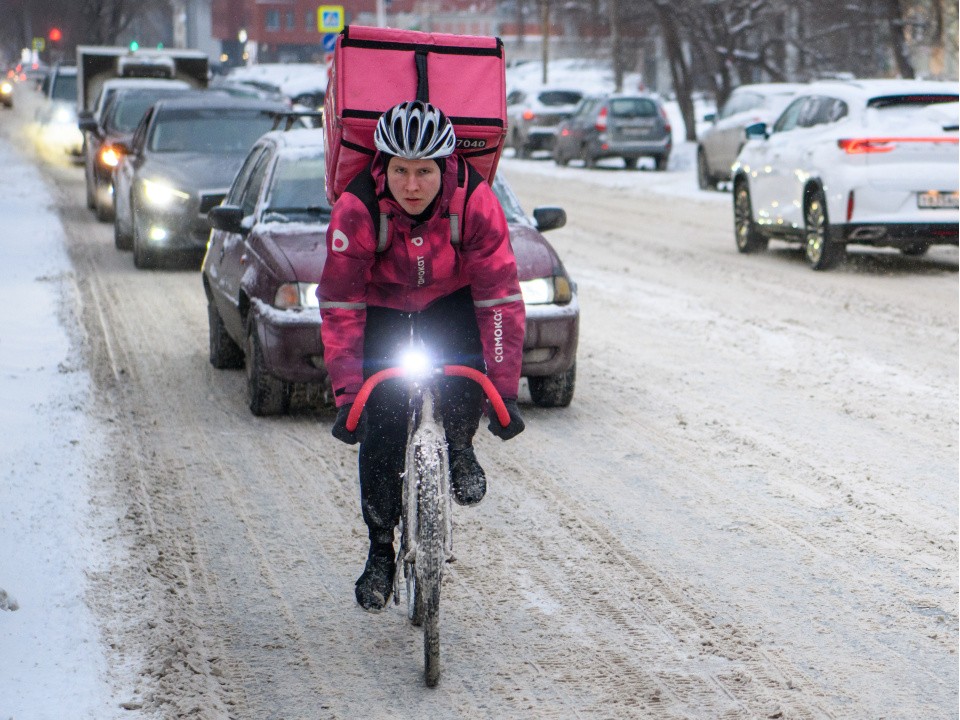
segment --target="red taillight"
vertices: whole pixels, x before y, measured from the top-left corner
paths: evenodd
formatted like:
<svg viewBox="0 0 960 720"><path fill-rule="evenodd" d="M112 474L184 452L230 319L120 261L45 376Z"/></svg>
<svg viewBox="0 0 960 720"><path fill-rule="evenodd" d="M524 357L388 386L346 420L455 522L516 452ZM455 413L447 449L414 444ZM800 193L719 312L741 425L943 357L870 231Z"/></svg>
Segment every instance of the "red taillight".
<svg viewBox="0 0 960 720"><path fill-rule="evenodd" d="M938 143L958 144L958 138L954 137L877 137L875 138L863 138L841 139L837 141L839 148L850 154L888 153L894 150L899 143Z"/></svg>
<svg viewBox="0 0 960 720"><path fill-rule="evenodd" d="M606 107L601 108L596 119L595 123L595 127L598 131L602 132L607 129L607 119L608 111Z"/></svg>
<svg viewBox="0 0 960 720"><path fill-rule="evenodd" d="M523 112L522 116L524 120L529 121L533 120L535 118L535 114L532 110L528 109Z"/></svg>
<svg viewBox="0 0 960 720"><path fill-rule="evenodd" d="M850 222L852 218L854 210L855 200L854 191L850 190L848 197L846 213L846 218L847 222Z"/></svg>
<svg viewBox="0 0 960 720"><path fill-rule="evenodd" d="M563 129L562 127L559 134L564 137L569 136L570 132L568 128L564 127Z"/></svg>
<svg viewBox="0 0 960 720"><path fill-rule="evenodd" d="M666 132L669 133L671 132L671 124L668 116L664 107L660 106L659 110L664 122Z"/></svg>

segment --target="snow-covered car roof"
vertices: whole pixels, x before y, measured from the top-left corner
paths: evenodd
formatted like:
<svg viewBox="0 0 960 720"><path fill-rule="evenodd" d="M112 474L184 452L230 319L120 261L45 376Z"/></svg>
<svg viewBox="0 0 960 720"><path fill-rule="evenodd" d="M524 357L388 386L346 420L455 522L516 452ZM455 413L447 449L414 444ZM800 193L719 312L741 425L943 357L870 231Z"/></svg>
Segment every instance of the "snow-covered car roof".
<svg viewBox="0 0 960 720"><path fill-rule="evenodd" d="M954 82L921 80L883 79L864 79L860 80L824 80L811 83L803 89L804 94L814 95L821 94L841 98L864 106L871 99L909 95L958 95L960 85Z"/></svg>

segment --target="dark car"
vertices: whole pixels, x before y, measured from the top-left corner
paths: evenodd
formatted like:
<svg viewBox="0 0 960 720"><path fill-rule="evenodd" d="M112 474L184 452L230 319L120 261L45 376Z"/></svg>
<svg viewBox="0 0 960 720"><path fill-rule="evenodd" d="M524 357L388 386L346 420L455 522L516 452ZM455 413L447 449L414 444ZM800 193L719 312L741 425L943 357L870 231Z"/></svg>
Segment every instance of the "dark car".
<svg viewBox="0 0 960 720"><path fill-rule="evenodd" d="M209 232L206 212L220 203L251 147L259 137L272 128L275 117L287 109L282 104L228 97L217 93L198 92L188 97L161 100L152 105L142 119L129 143L116 143L122 157L113 174L115 218L114 223L116 247L134 250L134 264L139 268L155 267L162 256L187 253L200 255L205 248Z"/></svg>
<svg viewBox="0 0 960 720"><path fill-rule="evenodd" d="M287 412L292 392L300 383L322 389L326 384L316 290L326 256L325 233L330 211L324 188L325 167L322 129L267 133L254 147L238 174L223 205L210 211L209 220L213 228L202 268L202 279L208 303L210 364L218 368L246 368L249 407L256 416ZM560 208L537 208L533 220L527 218L506 182L498 175L493 186L508 220L527 312L522 374L527 377L532 400L540 406L566 406L571 402L575 388L579 311L575 288L556 253L539 231L563 226L566 216Z"/></svg>
<svg viewBox="0 0 960 720"><path fill-rule="evenodd" d="M81 118L78 125L85 134L84 151L87 206L95 210L97 220L108 221L113 218L113 193L112 174L120 159L120 154L117 149L118 144L129 143L137 126L150 106L159 99L174 97L191 92L184 82L183 86L158 87L149 89L140 88L116 89L105 103L99 115Z"/></svg>
<svg viewBox="0 0 960 720"><path fill-rule="evenodd" d="M621 157L626 168L636 168L640 157L648 157L653 159L656 170L666 170L672 147L671 124L662 103L655 96L643 94L611 94L585 97L571 117L560 125L553 153L554 161L563 167L572 159L581 159L587 167L593 167L599 159Z"/></svg>

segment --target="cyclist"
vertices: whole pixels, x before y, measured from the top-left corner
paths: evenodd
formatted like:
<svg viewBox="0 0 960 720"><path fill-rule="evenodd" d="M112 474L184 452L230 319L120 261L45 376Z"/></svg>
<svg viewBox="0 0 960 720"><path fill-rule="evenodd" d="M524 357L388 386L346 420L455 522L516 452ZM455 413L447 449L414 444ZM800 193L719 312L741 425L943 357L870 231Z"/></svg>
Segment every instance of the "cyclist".
<svg viewBox="0 0 960 720"><path fill-rule="evenodd" d="M398 104L380 117L373 136L377 151L369 167L358 175L335 203L327 233L327 257L318 290L326 364L339 410L331 434L350 445L360 442L359 471L362 516L368 528L370 545L365 568L355 585L356 600L367 611L380 612L391 595L395 569L394 532L401 513L401 475L404 466L408 416L406 389L399 383L382 383L372 392L356 431L348 432L345 421L363 380L379 370L396 364L398 355L409 342L411 323L416 323L428 349L441 362L467 365L486 372L507 406L511 423L502 427L491 412L490 431L506 441L525 429L516 401L521 367L525 314L505 216L491 188L466 161L456 159L454 128L446 116L430 103L413 101ZM449 449L451 480L455 500L462 505L479 504L486 492L485 473L475 457L472 441L482 415L482 389L465 378L445 378L439 402ZM451 214L463 214L459 242L455 240ZM462 201L463 188L470 190L459 211L450 203Z"/></svg>

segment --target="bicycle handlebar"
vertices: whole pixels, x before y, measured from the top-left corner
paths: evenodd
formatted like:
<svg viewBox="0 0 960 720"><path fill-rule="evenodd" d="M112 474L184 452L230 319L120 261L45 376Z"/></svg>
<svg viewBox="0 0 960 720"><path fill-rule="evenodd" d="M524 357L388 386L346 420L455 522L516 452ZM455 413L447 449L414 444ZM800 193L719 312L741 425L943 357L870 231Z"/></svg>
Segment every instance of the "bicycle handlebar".
<svg viewBox="0 0 960 720"><path fill-rule="evenodd" d="M479 384L484 391L491 404L500 424L505 427L510 424L510 416L499 393L485 374L471 367L460 365L444 365L441 370L445 376L456 376L468 378ZM378 384L386 380L404 376L405 370L400 367L392 367L377 372L364 382L354 402L346 422L346 428L349 432L353 432L359 423L359 419L371 392Z"/></svg>

